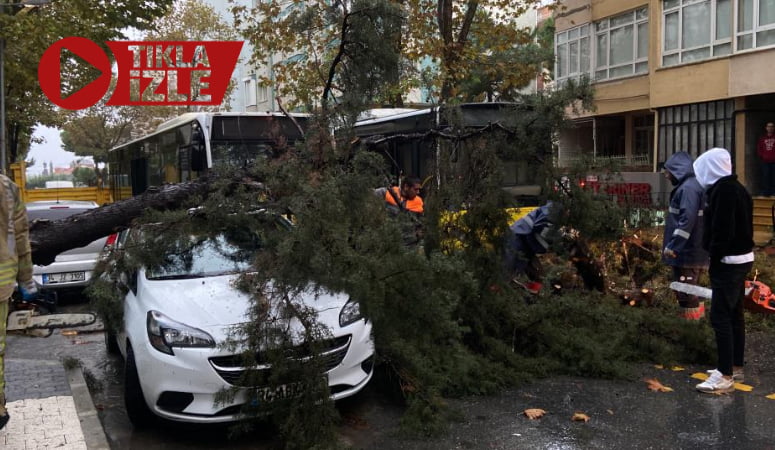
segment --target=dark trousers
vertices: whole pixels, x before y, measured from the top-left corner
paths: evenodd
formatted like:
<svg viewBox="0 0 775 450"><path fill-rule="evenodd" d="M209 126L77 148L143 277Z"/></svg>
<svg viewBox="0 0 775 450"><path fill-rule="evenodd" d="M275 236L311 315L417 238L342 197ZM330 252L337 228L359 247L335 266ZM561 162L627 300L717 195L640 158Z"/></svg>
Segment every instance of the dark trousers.
<svg viewBox="0 0 775 450"><path fill-rule="evenodd" d="M762 195L769 196L775 195L775 163L767 163L761 162L762 184L762 190L761 188Z"/></svg>
<svg viewBox="0 0 775 450"><path fill-rule="evenodd" d="M709 271L712 293L710 320L716 336L718 359L718 370L725 375L732 375L733 366L744 366L745 326L743 305L744 299L745 280L752 267L753 263L737 264L726 264L712 260Z"/></svg>
<svg viewBox="0 0 775 450"><path fill-rule="evenodd" d="M702 268L695 268L672 266L673 276L673 281L681 282L694 285L698 285L699 278L704 271ZM700 303L699 297L676 291L675 295L680 307L685 308L698 308Z"/></svg>

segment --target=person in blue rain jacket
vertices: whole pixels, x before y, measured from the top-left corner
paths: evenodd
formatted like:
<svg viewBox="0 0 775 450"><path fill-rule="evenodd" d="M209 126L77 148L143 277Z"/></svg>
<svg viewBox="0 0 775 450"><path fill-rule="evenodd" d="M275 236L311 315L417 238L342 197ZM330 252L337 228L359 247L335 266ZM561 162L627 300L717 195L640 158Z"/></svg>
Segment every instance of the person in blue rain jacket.
<svg viewBox="0 0 775 450"><path fill-rule="evenodd" d="M704 190L695 177L692 158L687 152L677 152L666 161L663 169L665 176L674 187L671 191L664 232L662 259L664 263L672 267L672 280L696 285L700 276L708 269L709 255L702 247L703 233L703 210L705 203ZM679 292L675 293L681 312L681 316L688 320L698 320L704 317L705 312L704 303L698 297Z"/></svg>

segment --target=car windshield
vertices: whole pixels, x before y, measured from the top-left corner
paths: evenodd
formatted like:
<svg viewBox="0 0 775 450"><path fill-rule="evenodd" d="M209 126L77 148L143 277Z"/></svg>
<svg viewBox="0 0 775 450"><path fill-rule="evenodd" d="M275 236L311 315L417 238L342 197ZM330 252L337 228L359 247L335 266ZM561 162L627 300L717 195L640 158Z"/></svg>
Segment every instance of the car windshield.
<svg viewBox="0 0 775 450"><path fill-rule="evenodd" d="M255 254L255 248L249 249L238 247L229 242L222 234L214 238L204 239L193 237L187 242L182 244L176 248L174 253L168 254L162 264L147 270L146 277L151 280L198 278L245 272L249 270Z"/></svg>

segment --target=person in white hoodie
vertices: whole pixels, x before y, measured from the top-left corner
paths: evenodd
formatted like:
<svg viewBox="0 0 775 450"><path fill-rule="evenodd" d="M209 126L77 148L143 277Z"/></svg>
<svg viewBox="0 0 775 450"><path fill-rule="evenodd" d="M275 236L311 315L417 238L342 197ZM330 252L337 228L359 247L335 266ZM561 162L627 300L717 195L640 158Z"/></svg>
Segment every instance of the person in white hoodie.
<svg viewBox="0 0 775 450"><path fill-rule="evenodd" d="M710 255L709 273L712 290L710 321L715 333L718 358L718 368L710 371L707 379L696 386L696 390L707 393L721 393L734 391L734 381L742 381L743 374L745 339L745 326L743 309L745 280L752 267L754 258L753 249L753 198L733 173L730 153L724 148L713 148L700 155L693 164L696 179L706 191L707 204L704 211L704 224L703 247Z"/></svg>

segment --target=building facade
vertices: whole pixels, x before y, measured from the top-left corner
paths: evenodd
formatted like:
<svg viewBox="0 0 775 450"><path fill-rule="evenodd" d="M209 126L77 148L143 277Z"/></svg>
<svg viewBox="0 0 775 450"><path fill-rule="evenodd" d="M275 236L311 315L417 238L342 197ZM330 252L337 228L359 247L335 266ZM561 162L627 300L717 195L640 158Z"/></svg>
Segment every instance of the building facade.
<svg viewBox="0 0 775 450"><path fill-rule="evenodd" d="M595 110L574 116L574 128L562 133L559 146L558 163L566 166L582 155L619 161L626 177L651 180L657 190L669 190L657 175L662 163L676 151L686 151L695 157L712 147L725 147L732 153L735 170L741 181L755 195L761 190L756 144L767 122L775 120L775 82L770 71L775 69L775 0L565 0L555 14L556 83L587 76L593 82Z"/></svg>

